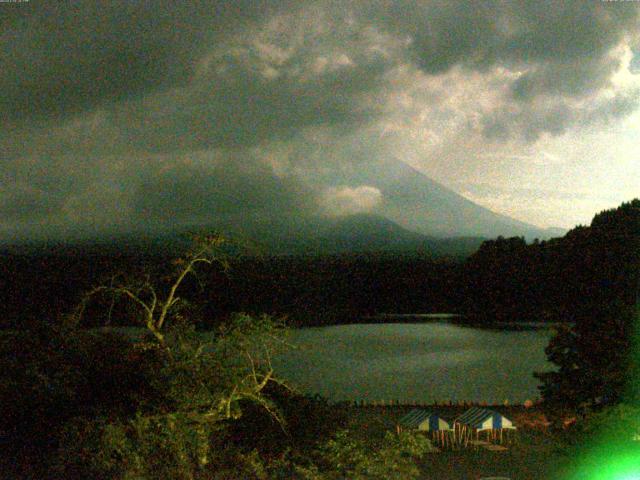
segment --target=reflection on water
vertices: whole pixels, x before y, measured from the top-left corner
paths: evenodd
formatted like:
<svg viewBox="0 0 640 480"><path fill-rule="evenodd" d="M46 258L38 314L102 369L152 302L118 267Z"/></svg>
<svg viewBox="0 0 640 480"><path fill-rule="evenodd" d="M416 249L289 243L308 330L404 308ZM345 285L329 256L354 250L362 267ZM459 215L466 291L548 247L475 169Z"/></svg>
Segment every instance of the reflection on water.
<svg viewBox="0 0 640 480"><path fill-rule="evenodd" d="M527 331L499 331L483 330L442 323L421 324L380 324L350 325L294 330L289 341L299 347L281 355L274 362L278 373L307 393L317 393L333 400L350 399L420 401L464 400L501 402L507 399L511 402L520 402L538 396L537 383L531 372L552 369L543 352L551 334L549 330Z"/></svg>

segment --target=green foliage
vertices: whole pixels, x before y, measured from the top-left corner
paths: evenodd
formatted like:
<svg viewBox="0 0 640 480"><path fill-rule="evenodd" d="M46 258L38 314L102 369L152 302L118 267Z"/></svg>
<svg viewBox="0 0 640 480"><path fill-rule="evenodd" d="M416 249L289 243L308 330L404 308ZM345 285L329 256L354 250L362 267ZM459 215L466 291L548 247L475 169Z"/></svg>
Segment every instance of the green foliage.
<svg viewBox="0 0 640 480"><path fill-rule="evenodd" d="M388 432L379 446L359 439L354 433L346 430L341 430L318 450L318 463L325 478L330 479L348 478L353 479L410 479L419 478L421 472L415 462L432 450L431 442L421 434L405 432L399 435Z"/></svg>
<svg viewBox="0 0 640 480"><path fill-rule="evenodd" d="M139 353L127 338L114 333L67 330L43 325L36 329L3 334L0 346L0 369L2 376L0 383L0 403L2 410L0 417L0 433L6 441L1 453L10 458L17 469L45 470L59 446L67 441L66 428L77 418L96 418L107 415L114 419L132 416L144 398L153 398L146 371L142 367L147 362L140 362Z"/></svg>
<svg viewBox="0 0 640 480"><path fill-rule="evenodd" d="M94 288L64 328L44 328L5 339L0 349L0 368L11 373L6 382L0 382L0 401L10 409L10 415L0 417L0 435L9 432L9 438L25 456L24 463L40 462L39 477L139 480L150 479L226 479L315 478L322 479L355 478L416 478L420 474L415 461L431 448L429 441L421 436L388 434L384 439L363 441L345 431L334 435L327 403L294 395L275 375L270 359L277 350L287 346L283 326L268 316L236 315L211 335L196 332L192 322L185 319L178 290L185 276L195 274L194 265L217 263L226 269L225 260L217 253L224 240L217 236L203 238L204 246L174 264L176 271L164 284L146 276L142 282L117 283ZM136 308L148 335L140 340L110 333L81 331L77 323L89 298L107 293L114 300L125 299ZM255 444L242 437L257 411L275 426ZM289 419L296 431L290 434L285 426ZM244 413L252 415L240 429ZM14 402L16 394L25 401Z"/></svg>
<svg viewBox="0 0 640 480"><path fill-rule="evenodd" d="M388 431L383 438L371 438L361 439L356 432L343 429L337 431L329 440L319 443L312 451L294 453L290 451L267 465L268 478L282 480L296 479L301 480L337 480L346 478L355 480L378 479L420 479L421 473L418 464L425 454L433 449L429 440L420 433L404 433L399 436Z"/></svg>
<svg viewBox="0 0 640 480"><path fill-rule="evenodd" d="M273 352L281 343L282 328L266 316L254 319L244 315L237 315L207 343L188 323L175 323L167 330L162 342L130 344L130 350L136 354L137 368L146 373L144 389L153 394L137 400L134 414L124 415L80 416L70 423L64 431L60 443L58 467L61 475L102 478L157 478L188 479L210 475L213 467L240 462L236 457L248 458L245 453L225 447L220 440L225 437L231 421L241 417L244 403L252 403L267 411L270 416L281 422L281 415L274 403L263 391L270 383L281 384L273 375L270 359ZM68 459L81 459L72 463Z"/></svg>
<svg viewBox="0 0 640 480"><path fill-rule="evenodd" d="M210 446L210 436L213 432L212 424L200 423L184 414L174 413L151 416L138 413L135 417L125 420L103 418L78 420L65 430L65 441L61 448L57 471L66 478L77 476L85 478L150 479L154 478L171 479L191 479L199 472L203 472L211 461Z"/></svg>
<svg viewBox="0 0 640 480"><path fill-rule="evenodd" d="M556 371L535 374L542 382L541 391L546 402L553 408L561 406L573 409L604 404L612 404L621 400L633 385L628 384L634 381L633 373L636 368L632 359L633 353L631 349L634 325L636 321L635 308L613 303L592 311L593 318L589 325L583 323L574 327L566 326L559 327L545 350L549 360L558 366Z"/></svg>
<svg viewBox="0 0 640 480"><path fill-rule="evenodd" d="M241 402L242 416L227 425L227 442L244 452L256 451L264 458L274 459L283 456L288 452L296 454L312 451L318 444L328 441L340 425L346 425L351 415L349 407L339 404L331 404L321 397L303 395L277 384L273 384L265 389L265 395L277 406L283 421L279 422L260 405L250 402Z"/></svg>

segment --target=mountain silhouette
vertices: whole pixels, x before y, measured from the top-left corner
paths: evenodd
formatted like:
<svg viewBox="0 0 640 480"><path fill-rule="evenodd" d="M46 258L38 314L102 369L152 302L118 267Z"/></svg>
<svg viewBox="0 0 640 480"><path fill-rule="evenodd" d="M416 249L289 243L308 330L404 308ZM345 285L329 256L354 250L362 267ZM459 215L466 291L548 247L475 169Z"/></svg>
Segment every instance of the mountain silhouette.
<svg viewBox="0 0 640 480"><path fill-rule="evenodd" d="M467 257L478 248L483 239L513 236L544 240L565 233L559 229L543 229L491 211L465 198L398 159L386 159L381 161L345 165L332 169L315 179L319 184L337 188L367 186L373 187L381 191L381 201L368 212L339 216L297 212L293 209L273 209L263 208L256 211L243 211L235 216L215 217L201 222L185 224L179 222L150 230L142 227L136 230L116 232L76 232L76 236L66 239L71 243L88 243L96 246L120 248L127 245L137 248L174 250L185 246L184 233L190 230L223 232L245 240L267 254L325 254L357 252L415 252L433 256ZM40 250L50 242L43 239L35 239L23 248ZM286 188L274 177L271 188ZM49 236L56 238L54 230Z"/></svg>
<svg viewBox="0 0 640 480"><path fill-rule="evenodd" d="M494 212L467 199L435 181L399 159L389 159L370 165L354 174L351 181L354 185L369 185L379 189L382 194L382 202L372 213L386 217L406 229L427 235L441 237L453 237L468 236L493 238L499 236L523 236L530 240L537 238L543 239L564 234L561 229L544 229Z"/></svg>

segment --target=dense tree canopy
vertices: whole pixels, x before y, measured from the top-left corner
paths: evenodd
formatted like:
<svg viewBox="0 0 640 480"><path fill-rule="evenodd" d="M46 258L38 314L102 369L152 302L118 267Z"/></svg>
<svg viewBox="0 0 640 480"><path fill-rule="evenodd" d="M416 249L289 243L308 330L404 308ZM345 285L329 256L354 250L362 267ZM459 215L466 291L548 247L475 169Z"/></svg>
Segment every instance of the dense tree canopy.
<svg viewBox="0 0 640 480"><path fill-rule="evenodd" d="M543 383L542 392L546 400L556 404L576 407L608 404L624 400L638 402L640 389L636 381L640 359L638 337L640 325L640 200L635 200L615 209L602 212L595 216L591 226L572 230L560 243L566 251L565 255L573 265L561 279L565 282L574 284L570 291L580 295L574 299L572 320L576 323L560 327L546 350L549 360L559 367L557 371L538 374ZM572 276L577 275L578 284ZM562 263L568 268L572 265Z"/></svg>

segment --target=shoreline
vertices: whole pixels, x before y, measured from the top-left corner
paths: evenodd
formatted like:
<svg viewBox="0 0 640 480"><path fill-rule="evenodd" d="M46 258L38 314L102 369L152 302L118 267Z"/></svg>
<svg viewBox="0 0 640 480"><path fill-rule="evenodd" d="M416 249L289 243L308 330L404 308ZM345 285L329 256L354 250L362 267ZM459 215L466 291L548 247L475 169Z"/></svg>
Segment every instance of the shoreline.
<svg viewBox="0 0 640 480"><path fill-rule="evenodd" d="M462 314L446 313L406 314L384 313L383 314L367 315L355 318L346 319L342 322L333 322L329 323L313 322L306 323L293 321L289 327L297 329L357 325L402 324L433 324L442 323L471 328L505 331L549 330L565 326L573 327L576 322L568 322L556 321L552 322L534 321L483 321L476 318L466 317Z"/></svg>

